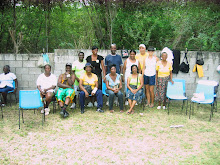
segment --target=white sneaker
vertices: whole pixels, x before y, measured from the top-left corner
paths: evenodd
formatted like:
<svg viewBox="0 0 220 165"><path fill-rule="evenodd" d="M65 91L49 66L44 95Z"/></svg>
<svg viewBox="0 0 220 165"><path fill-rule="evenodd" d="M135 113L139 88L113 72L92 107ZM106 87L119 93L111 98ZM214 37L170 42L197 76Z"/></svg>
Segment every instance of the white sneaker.
<svg viewBox="0 0 220 165"><path fill-rule="evenodd" d="M41 111L42 115L44 113L44 109L42 109Z"/></svg>
<svg viewBox="0 0 220 165"><path fill-rule="evenodd" d="M128 101L127 102L126 100L125 105L128 105Z"/></svg>
<svg viewBox="0 0 220 165"><path fill-rule="evenodd" d="M49 115L50 109L49 108L45 108L45 115Z"/></svg>
<svg viewBox="0 0 220 165"><path fill-rule="evenodd" d="M158 106L157 108L158 110L161 109L161 106Z"/></svg>
<svg viewBox="0 0 220 165"><path fill-rule="evenodd" d="M97 101L95 101L94 104L95 107L97 107Z"/></svg>
<svg viewBox="0 0 220 165"><path fill-rule="evenodd" d="M137 103L137 101L135 105L139 105Z"/></svg>
<svg viewBox="0 0 220 165"><path fill-rule="evenodd" d="M164 111L166 108L166 106L163 106Z"/></svg>
<svg viewBox="0 0 220 165"><path fill-rule="evenodd" d="M87 106L88 107L93 107L93 105L90 101Z"/></svg>
<svg viewBox="0 0 220 165"><path fill-rule="evenodd" d="M73 103L70 108L73 109L74 109L76 105L74 104L76 103Z"/></svg>
<svg viewBox="0 0 220 165"><path fill-rule="evenodd" d="M106 104L106 106L109 106L109 101L107 101Z"/></svg>

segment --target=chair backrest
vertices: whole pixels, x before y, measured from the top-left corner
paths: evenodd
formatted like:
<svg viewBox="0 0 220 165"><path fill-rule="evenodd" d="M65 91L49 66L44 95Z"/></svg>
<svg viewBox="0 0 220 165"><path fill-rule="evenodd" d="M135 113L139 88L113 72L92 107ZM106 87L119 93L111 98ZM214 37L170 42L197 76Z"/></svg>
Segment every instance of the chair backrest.
<svg viewBox="0 0 220 165"><path fill-rule="evenodd" d="M204 95L206 100L209 99L213 99L214 97L214 86L199 84L197 84L196 93L204 93Z"/></svg>
<svg viewBox="0 0 220 165"><path fill-rule="evenodd" d="M170 82L168 82L167 93L166 92L167 96L183 96L184 94L183 87L183 83L181 82L174 82L174 84L173 84Z"/></svg>
<svg viewBox="0 0 220 165"><path fill-rule="evenodd" d="M183 91L185 94L186 89L185 91L185 80L183 79L171 79L175 82L182 82L183 86Z"/></svg>
<svg viewBox="0 0 220 165"><path fill-rule="evenodd" d="M20 90L19 93L19 108L28 109L33 109L37 108L35 109L42 107L43 105L42 100L41 102L40 94L39 90Z"/></svg>
<svg viewBox="0 0 220 165"><path fill-rule="evenodd" d="M106 93L107 86L106 88L106 84L102 79L102 93L107 96L109 95Z"/></svg>
<svg viewBox="0 0 220 165"><path fill-rule="evenodd" d="M13 81L13 87L15 90L15 81ZM11 91L7 92L10 93L14 92L14 90L13 90Z"/></svg>

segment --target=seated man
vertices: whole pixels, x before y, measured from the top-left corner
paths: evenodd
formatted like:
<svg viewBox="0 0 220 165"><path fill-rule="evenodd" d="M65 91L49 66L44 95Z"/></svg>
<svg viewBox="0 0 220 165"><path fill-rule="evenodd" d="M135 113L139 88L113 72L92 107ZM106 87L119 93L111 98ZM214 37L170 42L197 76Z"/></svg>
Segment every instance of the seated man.
<svg viewBox="0 0 220 165"><path fill-rule="evenodd" d="M81 91L80 92L80 99L81 113L84 113L85 97L89 98L89 95L96 95L97 101L97 112L105 112L101 109L103 105L103 101L102 92L99 88L98 90L98 77L94 74L92 72L93 67L92 66L90 63L87 63L84 68L85 72L86 71L80 78L79 87Z"/></svg>
<svg viewBox="0 0 220 165"><path fill-rule="evenodd" d="M66 110L69 103L72 103L75 95L74 86L75 78L75 74L72 73L72 65L71 63L67 63L66 66L66 72L62 74L59 76L57 85L59 88L57 92L56 97L61 108L61 110L60 114L65 118L69 116L69 114Z"/></svg>
<svg viewBox="0 0 220 165"><path fill-rule="evenodd" d="M13 89L15 94L18 86L18 83L17 78L15 74L10 72L10 67L9 65L5 65L3 68L3 72L5 73L0 74L0 94L1 92L3 97L2 106L6 106L4 105L7 104L7 95L9 91L13 91ZM13 81L15 81L15 89L13 86Z"/></svg>
<svg viewBox="0 0 220 165"><path fill-rule="evenodd" d="M52 100L52 96L53 98L55 90L57 83L57 79L55 75L51 73L51 66L48 64L47 63L44 67L45 73L40 74L38 78L36 83L37 85L37 87L40 92L41 97L42 97L42 101L44 104L44 109L40 112L43 113L44 113L45 110L45 115L48 115L50 111L49 106L49 105ZM45 99L45 101L43 101L44 97Z"/></svg>

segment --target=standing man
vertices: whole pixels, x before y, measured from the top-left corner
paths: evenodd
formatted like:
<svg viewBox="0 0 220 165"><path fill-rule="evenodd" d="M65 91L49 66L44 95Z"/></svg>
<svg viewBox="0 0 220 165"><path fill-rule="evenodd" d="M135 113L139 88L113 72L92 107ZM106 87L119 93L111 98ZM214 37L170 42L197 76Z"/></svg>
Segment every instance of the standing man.
<svg viewBox="0 0 220 165"><path fill-rule="evenodd" d="M75 95L78 95L79 93L79 83L80 79L79 81L80 76L84 74L85 72L84 68L86 63L86 60L84 60L84 54L83 52L79 52L78 55L78 60L74 61L72 65L72 70L75 75L75 80L74 85ZM74 97L74 102L70 108L75 108L76 102L76 97Z"/></svg>
<svg viewBox="0 0 220 165"><path fill-rule="evenodd" d="M117 47L116 49L116 44L111 44L110 51L111 49L111 54L107 55L105 59L105 64L106 74L109 74L110 72L110 66L114 64L116 65L116 73L121 74L122 72L122 67L123 65L121 56L117 54L116 53Z"/></svg>
<svg viewBox="0 0 220 165"><path fill-rule="evenodd" d="M62 74L59 76L57 85L59 88L57 92L56 97L58 101L59 106L60 104L61 110L60 115L61 115L65 118L69 116L69 114L66 110L70 102L71 103L72 103L75 95L74 86L75 78L75 74L72 73L72 65L71 63L67 63L66 66L66 72Z"/></svg>
<svg viewBox="0 0 220 165"><path fill-rule="evenodd" d="M148 55L148 53L146 51L146 46L144 44L140 44L139 47L139 51L141 52L134 57L140 62L141 70L142 72L144 62L146 58Z"/></svg>

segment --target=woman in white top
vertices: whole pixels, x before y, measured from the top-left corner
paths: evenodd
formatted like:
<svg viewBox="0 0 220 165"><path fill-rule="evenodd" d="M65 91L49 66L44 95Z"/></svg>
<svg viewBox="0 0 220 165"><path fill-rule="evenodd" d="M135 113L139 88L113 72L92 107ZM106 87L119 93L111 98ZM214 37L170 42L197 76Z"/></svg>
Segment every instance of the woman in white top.
<svg viewBox="0 0 220 165"><path fill-rule="evenodd" d="M135 50L131 50L130 53L130 54L129 58L125 60L123 68L123 80L125 83L125 94L127 91L127 79L131 73L131 67L132 65L136 65L138 66L138 70L142 70L140 68L140 63L136 58L135 60L136 52ZM127 100L125 104L128 105L128 104Z"/></svg>
<svg viewBox="0 0 220 165"><path fill-rule="evenodd" d="M143 67L142 74L144 77L145 93L146 91L147 105L145 106L148 106L152 108L154 105L154 90L155 82L156 68L156 64L159 59L155 56L153 56L155 50L154 47L150 46L149 48L148 46L148 53L149 55L145 60L143 64Z"/></svg>

